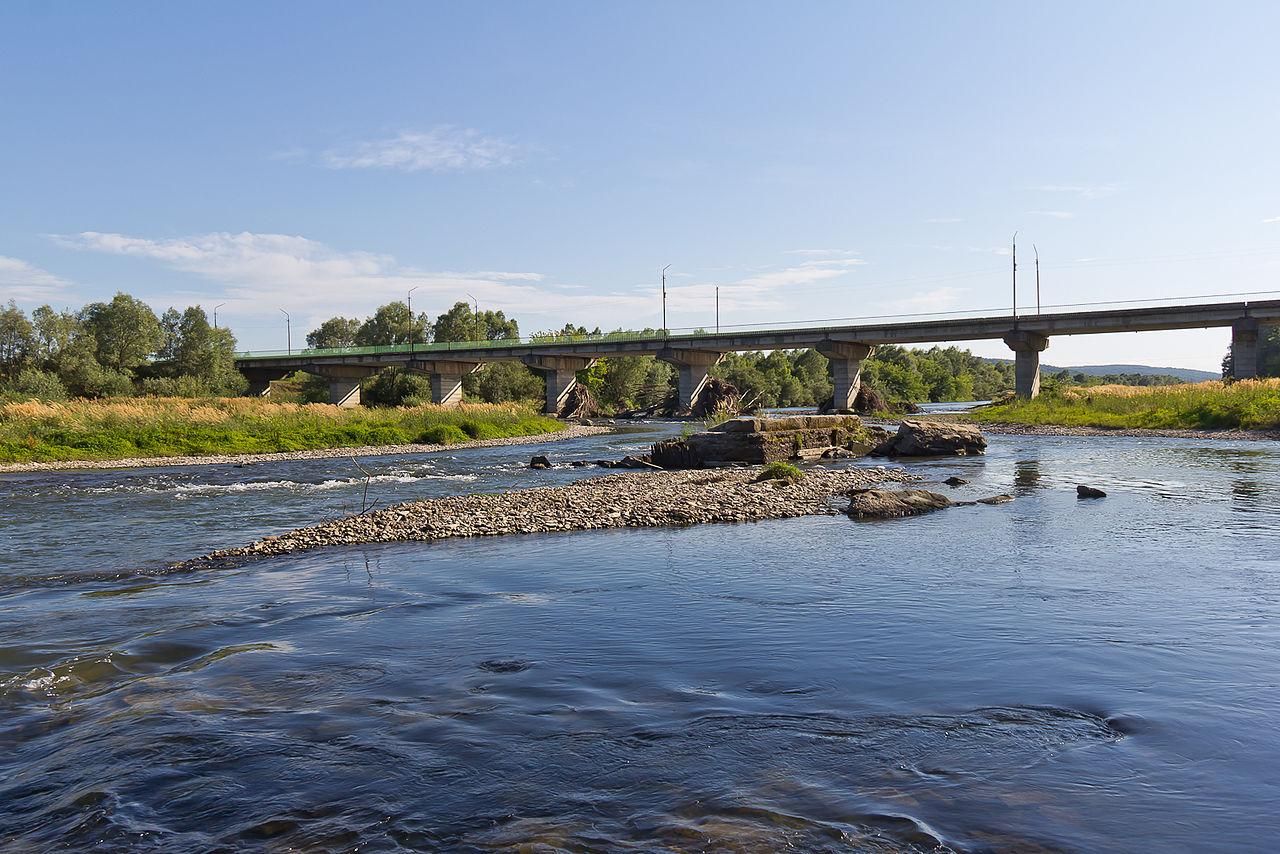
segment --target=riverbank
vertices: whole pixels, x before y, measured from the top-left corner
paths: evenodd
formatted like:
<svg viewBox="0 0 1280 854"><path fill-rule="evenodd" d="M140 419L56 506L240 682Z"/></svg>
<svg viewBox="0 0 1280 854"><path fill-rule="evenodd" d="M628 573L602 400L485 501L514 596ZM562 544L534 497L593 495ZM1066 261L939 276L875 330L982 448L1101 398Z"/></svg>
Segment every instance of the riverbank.
<svg viewBox="0 0 1280 854"><path fill-rule="evenodd" d="M252 398L183 399L179 398L135 398L49 403L33 401L0 405L0 471L48 470L53 468L145 466L308 458L294 454L326 452L333 456L433 449L562 433L565 423L514 405L467 404L453 407L425 406L402 408L344 408L321 404L274 403Z"/></svg>
<svg viewBox="0 0 1280 854"><path fill-rule="evenodd" d="M143 457L112 460L11 463L0 463L0 474L68 470L150 468L233 464L238 465L318 459L392 455L426 454L465 449L527 445L555 442L614 432L611 428L563 424L556 432L492 439L470 440L448 444L410 444L376 445L256 454L212 455L172 457Z"/></svg>
<svg viewBox="0 0 1280 854"><path fill-rule="evenodd" d="M1226 441L1280 441L1280 430L1252 430L1230 429L1213 430L1199 429L1166 429L1110 428L1040 424L1003 423L982 421L977 422L985 433L1007 435L1081 437L1145 438L1202 439ZM952 420L966 420L967 415L951 416ZM944 420L938 416L929 416L934 420Z"/></svg>
<svg viewBox="0 0 1280 854"><path fill-rule="evenodd" d="M324 547L399 541L417 541L597 529L684 526L717 522L749 522L838 512L828 504L831 498L857 488L914 479L901 469L879 468L831 470L815 466L798 483L754 482L758 469L659 471L585 479L566 486L487 494L464 495L406 503L269 537L243 547L217 551L182 566L294 553Z"/></svg>
<svg viewBox="0 0 1280 854"><path fill-rule="evenodd" d="M1156 387L1117 386L1080 387L1047 392L1032 400L1013 400L975 409L966 414L968 419L984 426L997 424L1060 428L1092 428L1103 431L1132 430L1161 432L1150 435L1210 437L1223 431L1242 431L1238 438L1250 433L1280 434L1280 378L1230 382L1215 381ZM1095 435L1088 431L1071 435Z"/></svg>

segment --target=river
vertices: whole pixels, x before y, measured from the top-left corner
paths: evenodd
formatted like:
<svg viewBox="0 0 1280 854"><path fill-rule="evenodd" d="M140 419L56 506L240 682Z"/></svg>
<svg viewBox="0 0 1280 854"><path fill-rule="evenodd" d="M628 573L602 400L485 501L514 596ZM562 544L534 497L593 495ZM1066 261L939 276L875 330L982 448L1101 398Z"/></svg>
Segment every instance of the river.
<svg viewBox="0 0 1280 854"><path fill-rule="evenodd" d="M953 474L972 481L953 498L1013 493L1012 504L957 508L917 519L857 523L841 516L680 529L639 529L342 548L265 560L234 569L166 574L164 564L361 508L367 483L350 459L123 471L0 474L0 851L63 847L169 851L601 850L1234 851L1269 849L1280 822L1280 449L1275 444L1202 440L993 436L987 457L908 464L934 483ZM598 468L529 470L532 445L362 460L377 506L413 498L557 483L606 473ZM554 460L617 458L677 429L653 424L637 432L546 445ZM1109 498L1077 501L1076 483L1102 486Z"/></svg>

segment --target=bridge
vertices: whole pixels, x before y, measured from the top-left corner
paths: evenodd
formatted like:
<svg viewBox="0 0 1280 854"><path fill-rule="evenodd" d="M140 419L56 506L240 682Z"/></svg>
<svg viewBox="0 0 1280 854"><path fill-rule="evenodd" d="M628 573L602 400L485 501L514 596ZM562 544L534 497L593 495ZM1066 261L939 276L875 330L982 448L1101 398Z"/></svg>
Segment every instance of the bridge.
<svg viewBox="0 0 1280 854"><path fill-rule="evenodd" d="M1038 396L1040 384L1039 358L1053 336L1224 327L1231 328L1236 378L1257 376L1259 327L1280 324L1280 299L1022 315L1007 315L795 328L675 334L630 332L577 336L540 336L518 339L243 353L237 355L236 366L250 380L250 394L266 394L271 382L299 369L328 379L331 402L345 407L359 404L360 381L391 365L429 376L432 400L440 405L461 402L463 377L489 362L522 362L546 379L546 413L558 413L574 385L576 373L603 357L647 355L672 364L678 371L678 406L691 407L707 382L709 369L728 352L812 348L829 358L835 408L852 408L859 387L862 362L881 344L913 344L1002 339L1014 354L1017 395L1029 398Z"/></svg>

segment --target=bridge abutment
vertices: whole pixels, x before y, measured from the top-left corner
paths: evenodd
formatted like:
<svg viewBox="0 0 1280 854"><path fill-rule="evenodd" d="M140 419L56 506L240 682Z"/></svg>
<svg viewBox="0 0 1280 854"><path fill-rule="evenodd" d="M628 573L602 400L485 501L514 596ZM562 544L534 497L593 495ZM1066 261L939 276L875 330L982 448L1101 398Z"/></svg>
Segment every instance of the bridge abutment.
<svg viewBox="0 0 1280 854"><path fill-rule="evenodd" d="M1049 341L1048 337L1034 332L1016 330L1005 335L1003 340L1015 354L1015 391L1018 397L1029 399L1037 397L1040 391L1040 353L1047 348Z"/></svg>
<svg viewBox="0 0 1280 854"><path fill-rule="evenodd" d="M431 389L432 402L441 405L455 405L463 402L463 378L477 370L481 365L476 362L458 362L435 360L430 361L414 360L408 363L408 370L428 375Z"/></svg>
<svg viewBox="0 0 1280 854"><path fill-rule="evenodd" d="M677 371L678 384L677 391L677 411L692 410L708 380L709 368L719 362L723 357L723 353L708 351L665 348L656 354L656 358L674 366Z"/></svg>
<svg viewBox="0 0 1280 854"><path fill-rule="evenodd" d="M255 397L264 397L269 395L272 381L281 379L288 375L288 371L274 370L251 369L241 371L249 383L246 392L246 396Z"/></svg>
<svg viewBox="0 0 1280 854"><path fill-rule="evenodd" d="M303 369L308 372L322 377L328 381L329 391L329 402L334 405L345 408L357 407L361 402L360 387L362 380L378 372L378 368L354 365L333 364L335 365L310 365Z"/></svg>
<svg viewBox="0 0 1280 854"><path fill-rule="evenodd" d="M544 409L545 414L558 415L563 408L571 391L576 383L576 372L590 367L595 362L595 358L558 355L530 355L521 359L525 364L543 377L546 384L546 391Z"/></svg>
<svg viewBox="0 0 1280 854"><path fill-rule="evenodd" d="M829 360L829 376L833 385L833 395L832 410L853 410L860 387L860 376L862 364L874 351L874 346L862 343L828 340L816 344L814 349Z"/></svg>
<svg viewBox="0 0 1280 854"><path fill-rule="evenodd" d="M1236 379L1254 378L1258 376L1258 354L1259 324L1257 320L1252 318L1243 318L1232 325L1231 357L1232 377Z"/></svg>

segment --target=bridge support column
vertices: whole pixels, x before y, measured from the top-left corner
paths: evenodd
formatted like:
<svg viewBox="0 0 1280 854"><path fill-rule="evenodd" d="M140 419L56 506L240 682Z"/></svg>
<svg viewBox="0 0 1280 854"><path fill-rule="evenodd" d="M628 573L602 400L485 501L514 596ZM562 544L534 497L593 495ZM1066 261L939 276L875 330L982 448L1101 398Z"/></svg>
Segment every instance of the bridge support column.
<svg viewBox="0 0 1280 854"><path fill-rule="evenodd" d="M358 406L360 402L360 384L363 379L376 373L378 368L354 365L333 364L308 366L305 370L328 380L329 390L329 402L340 407L347 408Z"/></svg>
<svg viewBox="0 0 1280 854"><path fill-rule="evenodd" d="M833 385L833 411L852 410L860 387L860 375L862 364L874 351L874 346L856 342L848 342L830 340L818 343L814 349L829 360L829 375Z"/></svg>
<svg viewBox="0 0 1280 854"><path fill-rule="evenodd" d="M576 381L576 372L590 367L595 362L595 358L555 355L533 355L524 357L523 362L532 369L542 375L546 383L546 392L544 408L544 414L557 415L561 412Z"/></svg>
<svg viewBox="0 0 1280 854"><path fill-rule="evenodd" d="M463 402L463 377L474 372L480 367L479 363L472 362L430 361L413 360L408 363L408 369L415 372L427 374L430 382L432 403L443 405L455 405Z"/></svg>
<svg viewBox="0 0 1280 854"><path fill-rule="evenodd" d="M710 351L684 350L667 348L657 352L656 358L674 366L677 371L678 382L677 397L677 412L692 410L708 380L709 368L719 362L723 357L722 353Z"/></svg>
<svg viewBox="0 0 1280 854"><path fill-rule="evenodd" d="M1037 397L1040 391L1040 372L1039 368L1040 354L1048 346L1049 340L1046 336L1032 332L1016 330L1004 336L1004 342L1015 352L1015 391L1018 397L1029 399Z"/></svg>
<svg viewBox="0 0 1280 854"><path fill-rule="evenodd" d="M1232 325L1231 355L1232 359L1232 377L1236 379L1256 378L1258 374L1258 348L1259 324L1255 318L1243 318Z"/></svg>
<svg viewBox="0 0 1280 854"><path fill-rule="evenodd" d="M255 397L264 397L269 395L272 381L283 378L288 373L284 371L279 371L246 369L241 371L248 381L246 396Z"/></svg>

